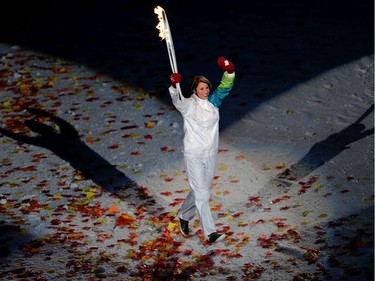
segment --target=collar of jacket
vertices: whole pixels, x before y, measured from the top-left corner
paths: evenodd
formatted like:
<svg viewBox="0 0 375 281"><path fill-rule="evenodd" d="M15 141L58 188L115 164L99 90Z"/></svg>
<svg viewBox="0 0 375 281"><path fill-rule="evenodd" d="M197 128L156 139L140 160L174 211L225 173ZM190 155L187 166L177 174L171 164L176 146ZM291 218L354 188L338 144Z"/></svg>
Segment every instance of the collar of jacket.
<svg viewBox="0 0 375 281"><path fill-rule="evenodd" d="M201 106L205 108L207 108L209 104L209 102L207 98L206 100L199 98L196 94L192 94L192 98Z"/></svg>

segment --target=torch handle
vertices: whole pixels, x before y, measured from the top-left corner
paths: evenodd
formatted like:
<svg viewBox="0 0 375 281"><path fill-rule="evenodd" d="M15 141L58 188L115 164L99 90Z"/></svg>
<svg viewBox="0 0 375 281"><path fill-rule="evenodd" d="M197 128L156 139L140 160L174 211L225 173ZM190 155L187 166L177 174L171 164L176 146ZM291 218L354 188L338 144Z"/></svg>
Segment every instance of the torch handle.
<svg viewBox="0 0 375 281"><path fill-rule="evenodd" d="M178 73L176 57L173 43L172 36L168 21L167 16L163 8L162 13L163 19L164 29L166 33L166 39L165 37L169 57L171 68L173 73ZM180 85L178 82L176 85L180 98L181 100L182 98L182 94L181 90Z"/></svg>
<svg viewBox="0 0 375 281"><path fill-rule="evenodd" d="M173 72L176 73L178 72L177 67L176 59L173 41L171 31L169 25L169 24L166 13L165 14L164 8L162 11L164 27L166 34L166 38L165 38L169 56L171 67Z"/></svg>

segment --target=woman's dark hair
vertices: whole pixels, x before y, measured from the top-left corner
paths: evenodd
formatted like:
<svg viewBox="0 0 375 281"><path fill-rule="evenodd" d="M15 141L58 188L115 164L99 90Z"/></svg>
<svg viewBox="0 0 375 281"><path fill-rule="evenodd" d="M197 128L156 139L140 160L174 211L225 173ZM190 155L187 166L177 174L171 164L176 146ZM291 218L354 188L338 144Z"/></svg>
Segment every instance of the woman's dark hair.
<svg viewBox="0 0 375 281"><path fill-rule="evenodd" d="M206 83L209 86L210 92L212 88L212 85L210 81L205 77L201 75L194 77L192 83L191 82L190 93L193 94L194 94L197 87L200 82Z"/></svg>

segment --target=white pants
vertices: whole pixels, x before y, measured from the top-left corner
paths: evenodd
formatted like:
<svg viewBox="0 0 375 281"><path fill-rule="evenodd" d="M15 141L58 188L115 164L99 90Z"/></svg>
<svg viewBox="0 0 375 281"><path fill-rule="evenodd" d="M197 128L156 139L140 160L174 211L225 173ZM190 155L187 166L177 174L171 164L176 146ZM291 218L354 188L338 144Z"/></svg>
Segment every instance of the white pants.
<svg viewBox="0 0 375 281"><path fill-rule="evenodd" d="M193 156L189 156L185 155L186 172L191 191L190 192L184 201L179 212L179 217L187 221L192 220L198 210L201 223L205 236L207 236L216 230L214 221L211 214L209 203L211 185L214 177L216 165L217 155L216 154L207 157Z"/></svg>

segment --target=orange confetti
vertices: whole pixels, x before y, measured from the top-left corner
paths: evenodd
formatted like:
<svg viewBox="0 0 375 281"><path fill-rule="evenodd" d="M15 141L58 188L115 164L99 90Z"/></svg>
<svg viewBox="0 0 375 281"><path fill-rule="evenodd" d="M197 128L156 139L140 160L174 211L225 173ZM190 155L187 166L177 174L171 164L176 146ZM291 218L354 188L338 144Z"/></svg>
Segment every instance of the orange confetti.
<svg viewBox="0 0 375 281"><path fill-rule="evenodd" d="M169 242L173 242L173 238L171 237L170 233L167 229L163 229L162 231L164 236L166 237Z"/></svg>
<svg viewBox="0 0 375 281"><path fill-rule="evenodd" d="M118 207L114 204L108 209L108 213L110 214L114 214L112 215L119 213Z"/></svg>
<svg viewBox="0 0 375 281"><path fill-rule="evenodd" d="M149 121L146 125L145 127L148 128L154 128L157 123L157 121L155 120L151 120L153 121Z"/></svg>
<svg viewBox="0 0 375 281"><path fill-rule="evenodd" d="M98 142L100 139L99 138L89 137L86 139L86 142L89 144L95 143L93 142Z"/></svg>
<svg viewBox="0 0 375 281"><path fill-rule="evenodd" d="M108 146L108 149L117 149L121 146L118 144L114 144L116 145Z"/></svg>
<svg viewBox="0 0 375 281"><path fill-rule="evenodd" d="M125 214L121 214L121 216L117 218L116 222L116 226L123 226L128 225L136 221L137 220L133 217L129 215Z"/></svg>
<svg viewBox="0 0 375 281"><path fill-rule="evenodd" d="M172 192L166 191L165 192L161 192L160 194L166 196L171 196L172 194Z"/></svg>
<svg viewBox="0 0 375 281"><path fill-rule="evenodd" d="M221 205L217 205L213 207L210 209L213 211L219 211L223 208L222 207Z"/></svg>

